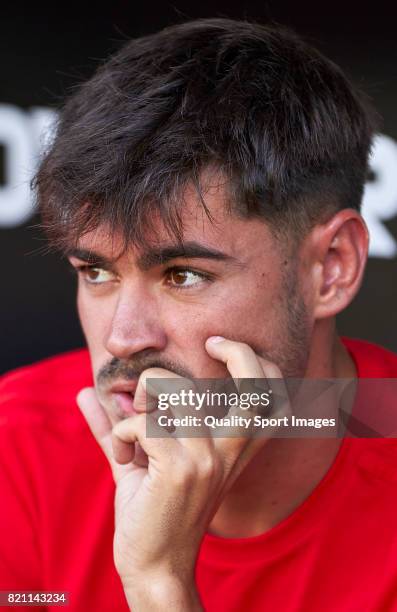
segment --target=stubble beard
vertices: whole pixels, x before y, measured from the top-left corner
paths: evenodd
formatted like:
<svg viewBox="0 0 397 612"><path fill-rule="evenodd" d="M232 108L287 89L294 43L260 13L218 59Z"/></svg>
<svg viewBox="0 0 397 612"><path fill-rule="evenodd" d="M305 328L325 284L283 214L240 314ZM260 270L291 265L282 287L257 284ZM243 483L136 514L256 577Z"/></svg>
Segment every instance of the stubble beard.
<svg viewBox="0 0 397 612"><path fill-rule="evenodd" d="M280 328L280 336L274 352L274 356L271 360L280 368L284 378L303 378L306 372L309 359L311 342L311 335L312 331L308 311L299 284L296 264L284 275L283 284L282 313L283 311L282 321Z"/></svg>

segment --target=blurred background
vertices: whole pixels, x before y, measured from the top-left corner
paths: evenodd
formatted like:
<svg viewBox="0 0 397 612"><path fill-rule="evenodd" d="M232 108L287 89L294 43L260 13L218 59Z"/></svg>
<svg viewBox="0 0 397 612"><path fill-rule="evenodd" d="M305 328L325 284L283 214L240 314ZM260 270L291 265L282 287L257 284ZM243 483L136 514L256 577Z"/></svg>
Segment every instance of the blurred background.
<svg viewBox="0 0 397 612"><path fill-rule="evenodd" d="M29 183L45 140L44 134L64 96L78 83L91 75L98 64L129 38L153 32L164 26L199 17L226 17L255 19L265 24L270 20L290 26L344 68L357 84L370 95L383 118L382 131L377 140L372 161L372 173L366 188L363 213L370 228L371 250L365 280L359 296L339 318L339 329L342 334L371 340L397 352L397 16L392 3L361 3L359 11L345 2L312 2L211 0L163 2L115 0L110 3L55 3L44 7L39 4L2 4L0 27L1 64L0 119L0 257L2 273L0 309L0 373L56 353L84 345L75 307L75 279L57 255L41 253L46 240L37 226L39 220L32 206Z"/></svg>

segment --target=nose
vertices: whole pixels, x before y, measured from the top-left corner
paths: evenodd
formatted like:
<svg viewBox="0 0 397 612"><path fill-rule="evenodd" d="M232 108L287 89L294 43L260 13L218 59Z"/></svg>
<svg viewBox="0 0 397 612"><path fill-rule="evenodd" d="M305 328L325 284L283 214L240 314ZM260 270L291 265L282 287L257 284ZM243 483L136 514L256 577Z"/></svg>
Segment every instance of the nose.
<svg viewBox="0 0 397 612"><path fill-rule="evenodd" d="M166 334L160 322L158 308L154 297L134 283L134 287L125 288L119 294L105 339L105 347L108 352L120 359L126 359L139 352L148 349L160 351L166 347Z"/></svg>

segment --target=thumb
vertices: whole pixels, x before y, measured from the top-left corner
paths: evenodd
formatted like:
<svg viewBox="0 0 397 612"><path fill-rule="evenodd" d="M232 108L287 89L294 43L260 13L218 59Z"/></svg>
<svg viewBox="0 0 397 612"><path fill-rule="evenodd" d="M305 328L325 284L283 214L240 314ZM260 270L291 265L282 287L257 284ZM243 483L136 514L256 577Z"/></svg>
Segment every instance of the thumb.
<svg viewBox="0 0 397 612"><path fill-rule="evenodd" d="M76 401L92 433L108 459L111 463L112 457L112 446L111 442L112 426L111 422L104 409L98 399L94 387L86 387L81 390L76 397Z"/></svg>
<svg viewBox="0 0 397 612"><path fill-rule="evenodd" d="M76 401L92 433L105 455L110 465L115 483L117 484L120 479L126 474L130 472L133 468L132 464L124 465L119 465L114 458L112 442L112 434L113 426L105 410L99 401L94 387L88 387L82 389L76 397Z"/></svg>

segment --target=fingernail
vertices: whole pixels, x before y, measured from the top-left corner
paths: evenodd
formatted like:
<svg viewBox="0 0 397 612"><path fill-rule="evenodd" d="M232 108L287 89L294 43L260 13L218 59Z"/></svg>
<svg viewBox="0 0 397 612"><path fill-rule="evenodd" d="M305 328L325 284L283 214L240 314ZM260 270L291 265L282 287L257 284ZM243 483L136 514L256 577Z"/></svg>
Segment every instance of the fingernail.
<svg viewBox="0 0 397 612"><path fill-rule="evenodd" d="M208 341L214 344L217 343L221 342L221 341L225 340L225 338L221 336L211 336L213 337L209 337L207 341Z"/></svg>

